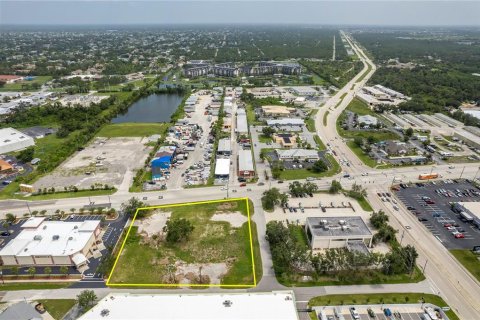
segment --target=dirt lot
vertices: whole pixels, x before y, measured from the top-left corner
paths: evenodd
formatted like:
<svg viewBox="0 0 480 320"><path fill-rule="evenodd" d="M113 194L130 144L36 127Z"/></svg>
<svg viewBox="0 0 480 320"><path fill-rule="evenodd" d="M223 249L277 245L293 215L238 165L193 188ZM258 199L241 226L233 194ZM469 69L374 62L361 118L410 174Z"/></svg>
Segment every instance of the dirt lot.
<svg viewBox="0 0 480 320"><path fill-rule="evenodd" d="M80 189L86 189L95 184L107 184L115 187L120 190L128 190L133 174L133 170L142 167L147 156L151 148L144 145L147 141L142 138L97 138L92 143L66 161L56 169L53 173L38 180L34 185L36 189L53 187L60 189L71 186L76 186Z"/></svg>

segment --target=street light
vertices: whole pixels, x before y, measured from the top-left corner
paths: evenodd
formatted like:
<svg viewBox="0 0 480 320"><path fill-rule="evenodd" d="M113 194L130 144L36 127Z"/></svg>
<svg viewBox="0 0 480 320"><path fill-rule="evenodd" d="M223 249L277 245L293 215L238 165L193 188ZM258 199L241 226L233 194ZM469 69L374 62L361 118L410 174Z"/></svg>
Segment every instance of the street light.
<svg viewBox="0 0 480 320"><path fill-rule="evenodd" d="M477 178L477 176L480 171L480 167L479 167L474 177L474 182Z"/></svg>

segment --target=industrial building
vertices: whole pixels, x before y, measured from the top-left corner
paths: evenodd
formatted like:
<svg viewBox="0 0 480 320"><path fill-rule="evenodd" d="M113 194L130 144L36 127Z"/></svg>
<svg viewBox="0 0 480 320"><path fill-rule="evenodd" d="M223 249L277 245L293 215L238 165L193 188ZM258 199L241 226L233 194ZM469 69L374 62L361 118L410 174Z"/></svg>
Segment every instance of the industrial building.
<svg viewBox="0 0 480 320"><path fill-rule="evenodd" d="M0 154L4 154L21 150L31 146L35 145L34 139L27 135L15 129L11 128L4 128L0 130Z"/></svg>
<svg viewBox="0 0 480 320"><path fill-rule="evenodd" d="M150 163L152 172L152 181L156 181L162 178L165 172L169 170L173 160L176 154L176 146L163 146L158 149Z"/></svg>
<svg viewBox="0 0 480 320"><path fill-rule="evenodd" d="M238 110L237 108L236 124L235 133L236 131L237 135L247 135L248 133L248 126L247 117L245 109L239 108Z"/></svg>
<svg viewBox="0 0 480 320"><path fill-rule="evenodd" d="M263 115L267 117L288 117L293 114L295 113L296 109L294 108L284 106L272 105L266 105L261 107Z"/></svg>
<svg viewBox="0 0 480 320"><path fill-rule="evenodd" d="M291 89L296 95L303 96L314 96L318 94L318 91L315 89L311 87L305 86L299 86L297 87L291 87Z"/></svg>
<svg viewBox="0 0 480 320"><path fill-rule="evenodd" d="M238 176L241 177L253 177L255 176L255 172L252 154L250 150L244 150L242 149L238 151Z"/></svg>
<svg viewBox="0 0 480 320"><path fill-rule="evenodd" d="M293 134L289 133L276 133L274 134L273 134L272 138L275 143L280 144L282 148L287 148L285 149L294 148L297 146L296 140L297 136Z"/></svg>
<svg viewBox="0 0 480 320"><path fill-rule="evenodd" d="M232 150L231 147L231 142L229 138L222 138L224 139L220 139L218 143L217 154L220 155L230 156Z"/></svg>
<svg viewBox="0 0 480 320"><path fill-rule="evenodd" d="M372 244L373 235L372 233L362 218L357 216L350 216L346 217L307 217L306 219L305 230L309 244L313 250L320 249L351 247L357 250L363 246L366 250L366 246L370 247Z"/></svg>
<svg viewBox="0 0 480 320"><path fill-rule="evenodd" d="M359 124L363 124L367 126L376 126L378 122L378 120L376 117L369 115L364 115L362 116L358 116L357 121Z"/></svg>
<svg viewBox="0 0 480 320"><path fill-rule="evenodd" d="M318 151L314 150L304 149L292 149L282 150L276 149L278 150L275 150L280 161L309 161L311 162L316 161L320 159L318 152Z"/></svg>
<svg viewBox="0 0 480 320"><path fill-rule="evenodd" d="M100 220L72 221L47 221L45 217L32 217L23 223L20 233L13 239L8 242L0 251L0 255L3 265L10 266L45 266L49 265L60 266L75 266L81 271L88 269L88 259L92 256L100 256L100 250L104 249L100 234Z"/></svg>
<svg viewBox="0 0 480 320"><path fill-rule="evenodd" d="M298 320L295 298L293 292L289 291L272 291L274 292L258 293L251 292L245 293L204 293L190 294L186 293L178 294L147 294L111 293L99 301L97 305L81 316L78 320L119 319L143 320L158 319L182 320L201 319L217 320L231 319Z"/></svg>
<svg viewBox="0 0 480 320"><path fill-rule="evenodd" d="M215 170L215 178L218 179L227 179L229 178L230 170L230 159L224 159L218 158L216 159Z"/></svg>
<svg viewBox="0 0 480 320"><path fill-rule="evenodd" d="M459 202L453 204L453 209L460 214L460 218L465 221L469 222L476 226L478 228L480 228L480 203L478 202Z"/></svg>
<svg viewBox="0 0 480 320"><path fill-rule="evenodd" d="M286 131L297 132L302 131L302 129L305 125L305 123L303 119L297 118L281 118L279 119L275 119L267 120L267 125L271 127L274 127L279 130Z"/></svg>

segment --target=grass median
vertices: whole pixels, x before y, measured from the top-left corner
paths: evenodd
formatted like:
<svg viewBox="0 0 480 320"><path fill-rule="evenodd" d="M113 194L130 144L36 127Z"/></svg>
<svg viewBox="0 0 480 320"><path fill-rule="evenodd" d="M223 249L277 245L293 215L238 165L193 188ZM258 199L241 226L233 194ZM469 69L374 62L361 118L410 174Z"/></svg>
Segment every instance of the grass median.
<svg viewBox="0 0 480 320"><path fill-rule="evenodd" d="M450 250L450 253L469 271L479 282L480 280L480 263L479 256L473 253L472 251L468 250L454 249L456 250Z"/></svg>
<svg viewBox="0 0 480 320"><path fill-rule="evenodd" d="M76 301L77 300L71 299L49 299L45 300L37 300L38 302L43 304L48 313L55 319L58 320L63 319L63 318L70 309L75 305Z"/></svg>

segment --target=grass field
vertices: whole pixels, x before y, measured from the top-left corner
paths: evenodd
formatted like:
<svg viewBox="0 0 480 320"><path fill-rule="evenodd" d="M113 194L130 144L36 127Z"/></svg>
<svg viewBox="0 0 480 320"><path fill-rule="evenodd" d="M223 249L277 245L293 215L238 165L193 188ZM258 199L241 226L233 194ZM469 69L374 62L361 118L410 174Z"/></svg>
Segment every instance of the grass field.
<svg viewBox="0 0 480 320"><path fill-rule="evenodd" d="M329 111L326 111L323 117L323 125L326 126L327 126L328 117L329 113Z"/></svg>
<svg viewBox="0 0 480 320"><path fill-rule="evenodd" d="M314 140L316 143L319 150L326 150L326 146L325 145L318 135L314 135Z"/></svg>
<svg viewBox="0 0 480 320"><path fill-rule="evenodd" d="M75 305L76 301L77 300L71 299L51 299L47 300L36 300L40 303L42 303L47 311L54 319L59 320L63 319L63 318L68 311Z"/></svg>
<svg viewBox="0 0 480 320"><path fill-rule="evenodd" d="M110 124L103 127L102 128L97 135L102 137L106 137L110 138L115 137L142 137L149 136L155 134L163 134L170 124L162 123L120 123L118 124Z"/></svg>
<svg viewBox="0 0 480 320"><path fill-rule="evenodd" d="M308 287L315 286L326 286L349 285L383 284L415 283L425 280L425 277L416 266L411 278L409 274L387 275L383 274L380 270L357 270L354 275L350 273L346 274L340 272L336 274L320 276L320 277L312 281L302 282L304 281L293 281L277 276L277 280L282 284L289 287L294 286Z"/></svg>
<svg viewBox="0 0 480 320"><path fill-rule="evenodd" d="M262 134L261 133L258 137L260 143L266 143L271 142L273 141L271 137L266 136Z"/></svg>
<svg viewBox="0 0 480 320"><path fill-rule="evenodd" d="M112 273L108 283L110 285L122 284L127 285L140 285L145 284L162 286L168 283L169 270L176 262L206 266L210 264L227 263L228 269L221 279L220 285L224 286L243 285L248 286L254 284L252 260L252 253L250 247L250 232L248 223L243 223L241 227L237 228L232 227L230 223L225 221L211 221L212 216L218 212L227 213L240 212L243 216L247 215L247 201L243 199L234 201L185 205L155 209L171 213L171 219L184 218L193 223L194 229L188 240L184 242L169 244L165 241L155 239L138 234L138 227L133 227L125 240L125 244ZM256 279L257 283L262 275L260 254L256 235L256 226L251 222L252 234L253 254L255 258ZM172 282L174 286L179 285ZM188 282L183 284L189 286Z"/></svg>
<svg viewBox="0 0 480 320"><path fill-rule="evenodd" d="M367 154L358 146L352 141L348 141L347 144L349 148L353 151L362 162L368 166L374 168L377 164L378 163Z"/></svg>
<svg viewBox="0 0 480 320"><path fill-rule="evenodd" d="M464 250L458 249L456 250L450 250L450 253L469 271L479 282L480 280L480 260L477 258L480 257L472 252L473 251L468 250Z"/></svg>
<svg viewBox="0 0 480 320"><path fill-rule="evenodd" d="M305 123L308 131L313 132L317 131L316 130L315 125L315 117L318 112L318 109L315 109L311 111L309 115L309 118L305 120Z"/></svg>
<svg viewBox="0 0 480 320"><path fill-rule="evenodd" d="M424 302L433 304L439 307L448 307L447 303L440 297L432 294L416 293L383 293L381 294L359 294L337 295L325 295L312 298L308 303L309 306L329 306L342 305L371 304L393 304L418 303L424 299ZM446 313L450 320L459 320L459 318L452 310L446 311Z"/></svg>
<svg viewBox="0 0 480 320"><path fill-rule="evenodd" d="M372 110L370 108L367 104L357 98L354 98L349 104L346 109L353 112L358 114L359 115L368 115L377 116L377 114Z"/></svg>
<svg viewBox="0 0 480 320"><path fill-rule="evenodd" d="M74 282L42 282L44 283L36 282L19 282L17 283L6 283L0 285L0 291L8 291L27 290L58 289L65 288L71 285Z"/></svg>
<svg viewBox="0 0 480 320"><path fill-rule="evenodd" d="M15 83L9 84L5 84L2 88L1 86L0 91L24 91L24 89L22 89L22 85L30 85L36 83L42 85L48 81L52 79L52 77L50 76L38 76L33 79L34 80L28 81L20 81ZM36 91L31 89L30 89L29 91Z"/></svg>

